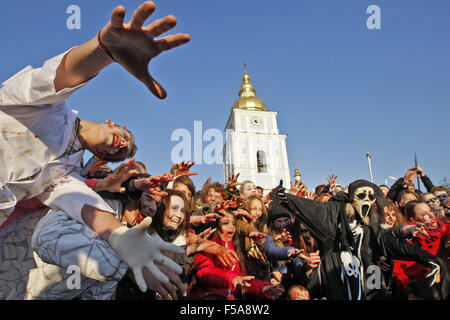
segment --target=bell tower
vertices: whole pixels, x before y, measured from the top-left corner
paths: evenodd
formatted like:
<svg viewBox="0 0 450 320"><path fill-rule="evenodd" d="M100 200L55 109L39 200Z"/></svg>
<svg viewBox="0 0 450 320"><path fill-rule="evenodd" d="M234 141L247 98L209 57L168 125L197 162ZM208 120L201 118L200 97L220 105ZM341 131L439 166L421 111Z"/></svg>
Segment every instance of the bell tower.
<svg viewBox="0 0 450 320"><path fill-rule="evenodd" d="M279 133L277 119L278 111L269 111L264 101L256 96L256 92L247 73L247 64L243 62L244 72L239 93L239 99L234 102L225 128L226 134L226 140L223 151L224 175L225 182L230 175L240 173L239 181L249 180L262 187L266 193L279 184L280 179L283 179L283 186L290 188L290 176L286 145L286 135Z"/></svg>

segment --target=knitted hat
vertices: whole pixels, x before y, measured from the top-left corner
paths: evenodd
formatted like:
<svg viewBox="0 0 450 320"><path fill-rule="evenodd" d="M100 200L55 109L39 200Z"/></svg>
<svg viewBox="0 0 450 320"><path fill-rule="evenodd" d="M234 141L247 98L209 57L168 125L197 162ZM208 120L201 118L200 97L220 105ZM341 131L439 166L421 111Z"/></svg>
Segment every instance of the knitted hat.
<svg viewBox="0 0 450 320"><path fill-rule="evenodd" d="M288 209L280 205L273 205L271 209L269 210L268 215L268 221L271 222L272 222L279 218L286 217L290 219L291 217L291 215Z"/></svg>

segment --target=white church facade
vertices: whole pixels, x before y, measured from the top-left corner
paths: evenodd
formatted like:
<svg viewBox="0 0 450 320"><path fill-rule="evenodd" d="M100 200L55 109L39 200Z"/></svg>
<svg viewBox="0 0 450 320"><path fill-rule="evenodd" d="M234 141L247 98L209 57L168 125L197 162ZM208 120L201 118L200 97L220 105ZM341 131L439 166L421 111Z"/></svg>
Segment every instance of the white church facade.
<svg viewBox="0 0 450 320"><path fill-rule="evenodd" d="M268 110L264 101L255 95L255 90L246 71L245 72L239 94L239 99L233 104L228 121L225 128L226 140L223 151L223 166L225 182L230 175L240 173L239 182L249 180L262 187L266 193L279 184L281 178L285 187L289 189L291 180L286 145L287 135L279 133L277 121L278 112Z"/></svg>

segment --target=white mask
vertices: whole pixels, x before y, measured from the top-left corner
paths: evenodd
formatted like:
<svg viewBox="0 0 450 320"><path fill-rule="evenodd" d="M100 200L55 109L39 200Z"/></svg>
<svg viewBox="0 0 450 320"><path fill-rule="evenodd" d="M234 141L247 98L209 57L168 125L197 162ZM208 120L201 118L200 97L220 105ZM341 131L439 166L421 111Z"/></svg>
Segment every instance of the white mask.
<svg viewBox="0 0 450 320"><path fill-rule="evenodd" d="M354 195L352 201L352 205L354 208L358 213L362 219L365 219L370 211L370 210L376 199L374 193L374 191L372 187L364 186L366 187L360 187L355 190Z"/></svg>

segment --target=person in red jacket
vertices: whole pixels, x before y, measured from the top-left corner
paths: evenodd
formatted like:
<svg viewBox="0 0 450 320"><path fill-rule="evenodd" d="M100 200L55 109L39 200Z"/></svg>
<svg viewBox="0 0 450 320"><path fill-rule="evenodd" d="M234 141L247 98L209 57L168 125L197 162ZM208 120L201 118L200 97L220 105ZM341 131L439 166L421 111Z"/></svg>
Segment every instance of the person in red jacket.
<svg viewBox="0 0 450 320"><path fill-rule="evenodd" d="M243 259L233 261L232 267L228 268L215 256L202 252L196 255L194 263L195 280L190 289L190 299L195 300L203 299L214 300L220 300L225 299L232 300L240 298L241 289L248 295L262 299L273 299L278 297L285 291L277 285L272 285L270 282L257 279L253 276L246 274L245 266L240 263ZM217 231L212 241L234 251L239 251L237 243L235 217L231 214L226 214L219 219ZM243 256L237 252L238 256Z"/></svg>
<svg viewBox="0 0 450 320"><path fill-rule="evenodd" d="M409 242L416 245L434 255L437 255L442 238L446 236L450 235L450 225L436 218L431 208L426 202L420 201L410 201L405 208L406 216L408 220L408 224L420 224L425 226L425 230L428 236L420 233L416 234ZM397 284L401 290L408 294L410 299L420 298L439 299L438 290L419 285L427 272L426 268L420 264L413 261L406 261L396 260L394 267L394 277Z"/></svg>

